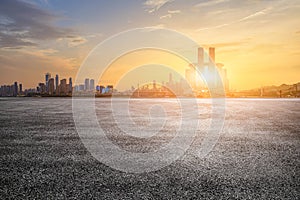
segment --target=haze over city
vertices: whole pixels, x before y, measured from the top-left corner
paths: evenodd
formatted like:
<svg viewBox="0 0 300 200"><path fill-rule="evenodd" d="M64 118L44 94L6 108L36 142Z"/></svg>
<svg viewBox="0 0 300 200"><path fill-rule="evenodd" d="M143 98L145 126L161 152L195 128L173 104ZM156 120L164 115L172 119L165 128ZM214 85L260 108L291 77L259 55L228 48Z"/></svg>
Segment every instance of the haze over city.
<svg viewBox="0 0 300 200"><path fill-rule="evenodd" d="M173 29L186 35L194 40L203 48L216 47L216 61L224 64L230 81L230 89L246 89L270 85L291 84L299 82L300 64L300 31L299 26L300 10L300 2L291 0L259 1L246 1L226 0L210 1L148 0L144 1L138 0L97 1L83 4L77 0L71 2L46 0L19 1L3 0L0 7L0 85L12 83L16 81L22 82L24 88L35 87L37 83L42 81L46 72L54 74L58 73L62 78L75 77L80 65L92 49L98 44L111 36L120 32L139 27L152 27ZM182 74L187 67L185 63L169 55L160 55L156 52L148 52L132 53L119 59L116 63L121 66L126 65L127 60L135 60L135 63L142 63L154 57L163 60L173 67L182 67ZM123 81L124 88L129 88L132 83ZM140 74L141 79L148 74Z"/></svg>

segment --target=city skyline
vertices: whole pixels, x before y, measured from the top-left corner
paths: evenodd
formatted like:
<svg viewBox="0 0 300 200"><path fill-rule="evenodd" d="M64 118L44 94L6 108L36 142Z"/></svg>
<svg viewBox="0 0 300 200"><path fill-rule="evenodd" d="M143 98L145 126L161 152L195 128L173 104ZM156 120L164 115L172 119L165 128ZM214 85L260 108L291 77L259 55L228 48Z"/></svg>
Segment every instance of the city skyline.
<svg viewBox="0 0 300 200"><path fill-rule="evenodd" d="M50 72L44 73L45 82L39 82L36 88L23 88L22 83L15 82L11 85L0 85L0 96L72 96L73 91L77 95L81 95L85 96L94 92L96 96L103 96L104 93L107 98L113 94L119 96L148 97L162 97L183 96L210 97L209 85L218 88L218 76L222 84L227 97L239 97L243 96L270 97L298 97L298 82L291 85L282 84L281 86L272 86L260 87L258 91L253 88L249 90L234 91L229 89L230 82L227 76L227 70L222 63L217 62L216 57L215 47L207 47L208 55L203 47L198 47L196 52L193 53L197 55L197 61L186 65L185 67L179 66L180 70L176 71L172 70L166 66L157 66L156 72L148 66L140 66L137 70L126 72L126 67L114 69L115 66L118 66L118 61L111 65L111 69L109 69L99 78L97 83L94 79L86 78L82 80L76 80L77 84L73 85L72 77L68 77L69 83L65 77L59 81L59 76L57 73L53 79ZM148 80L136 79L143 73L152 74L153 81L148 75ZM142 52L145 56L149 56L149 49ZM122 85L122 81L131 84L131 89L127 84ZM157 81L159 73L161 80ZM127 80L123 78L125 72ZM168 79L166 79L166 72L168 75ZM181 69L184 69L184 76ZM108 85L104 86L106 81ZM117 85L116 89L113 85ZM161 75L165 76L163 79ZM173 77L173 72L175 76Z"/></svg>
<svg viewBox="0 0 300 200"><path fill-rule="evenodd" d="M210 1L202 1L192 0L188 1L172 0L157 1L153 0L137 1L99 1L82 5L81 1L72 1L72 4L65 2L51 0L45 1L37 0L27 1L5 0L1 2L0 50L1 54L0 65L1 72L0 77L0 85L6 84L16 80L22 81L23 87L28 88L34 87L39 80L39 74L46 72L56 72L65 77L75 77L79 67L90 51L99 43L113 35L129 29L140 27L149 27L173 29L190 37L201 46L206 48L211 46L216 48L216 60L225 64L232 89L247 89L269 85L279 85L283 83L291 84L299 81L300 65L299 57L300 53L299 49L300 40L299 19L300 2L291 0L283 1L278 0L272 1L236 1L232 0ZM175 58L170 67L176 67L182 63L175 63ZM143 62L148 58L138 58Z"/></svg>
<svg viewBox="0 0 300 200"><path fill-rule="evenodd" d="M215 48L209 46L207 55L204 48L198 47L196 53L196 61L191 63L186 62L184 67L178 65L179 69L175 70L168 67L169 64L159 65L150 64L151 68L147 65L141 65L136 69L128 71L128 66L119 67L118 62L123 63L122 59L118 59L102 74L100 78L95 80L86 77L76 78L74 87L72 77L69 77L69 82L67 85L67 78L62 78L59 83L59 76L57 73L53 79L50 72L45 73L45 82L39 82L37 87L23 90L23 86L21 82L18 88L18 82L16 81L11 85L0 85L0 96L42 96L46 97L53 96L57 97L76 96L87 96L94 95L98 97L124 96L141 97L174 97L174 95L180 97L198 97L203 98L211 97L211 89L222 87L224 92L221 96L232 97L299 97L299 87L300 82L290 85L282 84L279 86L263 86L257 89L253 88L249 90L230 90L230 81L227 76L227 70L222 63L217 62ZM149 50L143 51L144 56L149 56ZM147 80L140 78L146 78L140 74L147 74ZM173 56L179 60L183 60L174 54ZM131 88L123 82L131 84ZM157 82L158 76L162 79ZM168 79L166 79L166 72L168 75ZM156 66L157 71L153 70ZM103 85L107 82L106 87ZM183 76L182 70L185 72Z"/></svg>

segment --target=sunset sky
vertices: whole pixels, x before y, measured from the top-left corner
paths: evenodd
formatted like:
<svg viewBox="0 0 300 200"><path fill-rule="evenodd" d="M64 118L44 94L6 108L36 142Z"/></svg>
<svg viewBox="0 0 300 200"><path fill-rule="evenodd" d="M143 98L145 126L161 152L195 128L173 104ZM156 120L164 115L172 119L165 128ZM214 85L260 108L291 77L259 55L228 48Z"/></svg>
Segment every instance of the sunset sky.
<svg viewBox="0 0 300 200"><path fill-rule="evenodd" d="M54 0L24 0L20 1L10 0L0 0L0 85L11 84L15 81L22 82L25 88L36 86L38 82L44 82L44 73L49 72L54 75L59 74L61 78L75 77L80 65L92 49L99 43L113 35L133 28L154 27L173 29L186 35L196 41L200 46L207 47L211 46L216 48L216 62L223 63L228 72L231 89L246 89L269 85L279 85L283 83L292 84L300 81L300 1L296 0L216 0L212 1L198 0L96 0L84 1L74 0L70 1ZM161 76L157 81L163 81ZM122 58L118 63L122 65Z"/></svg>

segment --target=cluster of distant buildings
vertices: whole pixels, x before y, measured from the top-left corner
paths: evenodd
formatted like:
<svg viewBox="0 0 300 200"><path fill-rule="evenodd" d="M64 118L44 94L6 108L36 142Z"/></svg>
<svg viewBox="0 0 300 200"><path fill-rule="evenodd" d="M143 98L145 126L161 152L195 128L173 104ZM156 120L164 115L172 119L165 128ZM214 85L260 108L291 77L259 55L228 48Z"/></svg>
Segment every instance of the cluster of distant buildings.
<svg viewBox="0 0 300 200"><path fill-rule="evenodd" d="M112 93L113 91L113 86L109 85L105 87L99 85L95 86L95 80L93 79L86 78L83 84L76 85L73 87L72 77L69 78L69 82L67 84L67 79L61 79L59 82L59 78L58 74L56 74L55 79L51 78L51 74L46 72L45 77L45 83L39 83L38 87L37 88L37 94L41 94L43 96L71 96L74 92L78 95L79 94L91 93L90 92L97 94L103 94Z"/></svg>
<svg viewBox="0 0 300 200"><path fill-rule="evenodd" d="M37 87L23 90L22 84L15 82L11 85L2 85L0 88L0 96L5 97L28 96L72 96L72 92L77 92L77 94L85 93L89 92L93 92L97 95L106 94L112 94L113 90L113 85L104 86L100 85L95 86L95 81L92 79L86 78L84 84L77 85L73 86L72 78L66 79L59 79L59 75L57 74L53 78L50 73L45 73L45 82L38 83Z"/></svg>
<svg viewBox="0 0 300 200"><path fill-rule="evenodd" d="M196 63L191 63L185 73L185 77L191 86L194 92L205 91L208 89L208 84L210 88L217 88L221 86L224 88L225 92L229 92L229 81L227 75L227 71L222 63L215 63L215 48L211 47L209 47L209 54L204 54L204 50L201 46L198 49L198 62Z"/></svg>
<svg viewBox="0 0 300 200"><path fill-rule="evenodd" d="M198 59L197 63L193 63L189 64L188 68L185 72L185 79L182 78L178 81L173 80L172 72L169 74L169 78L167 82L162 81L161 85L156 84L155 79L152 84L144 84L141 88L138 84L138 88L134 90L133 96L145 97L148 96L155 97L186 96L209 97L210 93L209 89L211 89L223 87L225 92L228 93L229 91L229 81L227 77L227 70L225 69L223 64L219 63L215 64L215 48L209 47L209 55L204 54L204 50L201 46L198 50Z"/></svg>
<svg viewBox="0 0 300 200"><path fill-rule="evenodd" d="M188 94L186 93L188 85L184 79L182 79L178 82L174 81L172 73L170 73L169 76L169 81L165 82L164 81L160 84L157 84L155 79L152 83L148 83L141 86L139 84L136 90L133 86L132 89L133 90L132 95L134 97L170 97L183 96L187 96Z"/></svg>
<svg viewBox="0 0 300 200"><path fill-rule="evenodd" d="M25 89L24 92L21 82L18 86L18 83L16 82L12 85L2 85L0 89L0 96L4 96L6 97L13 96L11 97L20 96L67 96L72 95L72 79L70 76L68 84L66 79L61 79L59 82L59 77L57 73L55 77L56 78L52 78L50 73L46 73L45 76L45 82L40 82L36 88Z"/></svg>
<svg viewBox="0 0 300 200"><path fill-rule="evenodd" d="M45 76L45 82L43 83L44 82L39 83L36 89L36 94L39 94L43 96L68 96L72 94L72 88L73 88L72 84L72 80L71 76L69 79L69 83L67 83L67 79L63 79L59 80L59 76L60 75L56 74L55 78L52 78L50 73L46 73Z"/></svg>
<svg viewBox="0 0 300 200"><path fill-rule="evenodd" d="M300 83L289 85L284 84L280 86L272 86L249 90L229 92L229 81L227 77L227 72L222 63L215 63L215 48L209 47L209 54L204 54L204 49L200 47L198 50L198 61L195 63L191 63L185 71L185 80L183 77L178 81L174 81L172 73L169 74L168 81L159 83L155 81L141 85L138 84L137 89L132 86L131 90L121 92L117 92L112 85L102 86L104 85L95 85L95 80L93 79L86 78L83 83L73 86L72 78L59 80L59 75L57 74L53 78L50 73L45 73L45 82L38 83L37 87L23 90L23 86L22 83L15 82L10 85L0 85L0 96L3 97L30 96L80 96L90 96L91 94L100 97L110 96L113 94L116 96L151 97L166 97L185 96L210 97L210 89L224 87L227 97L300 97Z"/></svg>
<svg viewBox="0 0 300 200"><path fill-rule="evenodd" d="M106 87L102 85L99 85L95 86L95 82L94 79L92 79L86 78L83 84L75 85L74 88L74 92L76 92L78 94L86 92L95 92L97 94L111 94L113 91L113 85L107 85Z"/></svg>
<svg viewBox="0 0 300 200"><path fill-rule="evenodd" d="M0 96L10 96L15 97L13 96L23 95L24 93L23 88L21 83L20 82L19 86L17 82L13 82L15 83L11 85L1 85L0 90Z"/></svg>
<svg viewBox="0 0 300 200"><path fill-rule="evenodd" d="M219 63L215 64L215 48L209 47L209 55L204 53L204 49L200 46L197 53L197 63L190 63L185 72L185 79L181 79L178 81L173 80L172 74L170 72L168 81L157 84L155 79L152 84L145 84L141 87L138 85L137 89L132 88L130 93L136 96L171 96L175 94L177 96L205 96L209 95L209 89L224 86L225 93L229 91L229 82L227 76L227 72L223 64ZM126 93L118 93L114 90L112 85L103 86L101 85L95 85L95 79L85 78L84 83L73 86L72 78L60 80L58 73L53 78L50 73L45 73L45 82L40 82L36 88L23 91L22 84L15 83L11 85L2 85L0 88L0 96L71 96L75 94L84 95L93 92L97 95L110 94L115 93L121 95L126 95ZM209 84L210 88L207 88Z"/></svg>

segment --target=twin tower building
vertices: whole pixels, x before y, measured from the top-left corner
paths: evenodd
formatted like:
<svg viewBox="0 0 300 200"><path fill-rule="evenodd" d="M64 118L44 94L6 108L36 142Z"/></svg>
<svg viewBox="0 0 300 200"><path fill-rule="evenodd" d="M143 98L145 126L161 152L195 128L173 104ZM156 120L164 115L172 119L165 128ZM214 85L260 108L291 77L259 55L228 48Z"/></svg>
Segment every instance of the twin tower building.
<svg viewBox="0 0 300 200"><path fill-rule="evenodd" d="M229 90L229 82L227 76L227 70L225 69L223 64L215 62L215 48L209 46L208 53L209 54L205 54L203 47L199 47L198 50L198 57L197 55L198 60L197 63L191 63L185 73L186 79L194 90L197 90L209 87L212 88L223 87L226 92Z"/></svg>

